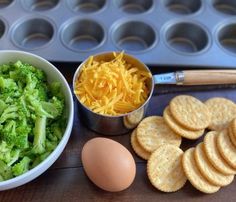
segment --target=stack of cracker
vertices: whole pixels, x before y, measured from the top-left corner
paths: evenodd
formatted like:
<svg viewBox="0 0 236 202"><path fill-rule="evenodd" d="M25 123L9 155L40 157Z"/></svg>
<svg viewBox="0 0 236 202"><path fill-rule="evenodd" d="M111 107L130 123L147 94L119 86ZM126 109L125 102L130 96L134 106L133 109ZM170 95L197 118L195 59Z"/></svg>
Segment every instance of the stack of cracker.
<svg viewBox="0 0 236 202"><path fill-rule="evenodd" d="M229 129L231 128L231 123L228 128L221 131L214 131L208 132L204 138L203 143L198 144L195 148L191 148L186 151L183 156L183 160L182 160L184 171L188 179L195 188L205 193L213 193L217 191L222 187L230 184L233 180L236 173L236 145L231 141ZM235 130L233 134L236 134Z"/></svg>
<svg viewBox="0 0 236 202"><path fill-rule="evenodd" d="M197 139L204 134L205 129L210 125L211 119L211 114L206 105L199 100L191 96L183 95L175 97L171 100L170 105L165 108L163 115L164 119L168 126L176 133L185 138L190 139Z"/></svg>
<svg viewBox="0 0 236 202"><path fill-rule="evenodd" d="M236 173L236 143L235 139L236 135L236 107L235 103L230 100L223 98L211 98L205 102L206 105L211 115L211 121L207 129L213 130L207 133L204 138L203 143L198 144L195 148L191 148L186 151L183 156L183 160L182 160L184 171L188 179L195 188L205 193L213 193L219 190L220 188L230 184L233 180Z"/></svg>
<svg viewBox="0 0 236 202"><path fill-rule="evenodd" d="M191 96L181 95L172 99L169 105L164 109L163 117L155 116L148 117L142 120L136 129L132 132L131 139L131 144L137 155L148 161L147 164L147 173L151 183L158 189L165 192L173 192L178 190L183 187L185 183L188 179L195 188L205 193L213 193L217 191L222 187L231 183L236 173L236 118L236 107L235 103L224 98L211 98L204 103L197 99ZM179 148L183 137L189 139L197 139L202 136L207 128L214 131L207 132L203 142L196 146L196 148L191 148L184 152Z"/></svg>
<svg viewBox="0 0 236 202"><path fill-rule="evenodd" d="M157 116L151 116L142 120L136 129L132 132L131 139L131 144L134 150L139 156L148 161L147 169L149 178L152 184L158 189L165 192L171 192L176 191L182 187L185 183L187 179L184 173L182 166L182 159L183 151L179 148L182 140L181 136L180 136L170 129L168 125L164 121L163 117Z"/></svg>

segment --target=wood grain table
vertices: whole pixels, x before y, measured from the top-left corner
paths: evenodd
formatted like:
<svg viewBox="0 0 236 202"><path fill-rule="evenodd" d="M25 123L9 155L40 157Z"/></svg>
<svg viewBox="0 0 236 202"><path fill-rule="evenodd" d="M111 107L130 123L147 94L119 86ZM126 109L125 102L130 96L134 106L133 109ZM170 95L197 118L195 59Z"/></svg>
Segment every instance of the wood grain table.
<svg viewBox="0 0 236 202"><path fill-rule="evenodd" d="M118 136L109 136L109 138L119 142L129 149L133 156L136 162L137 171L135 179L133 183L128 189L118 193L112 193L106 192L96 187L87 177L84 172L80 157L83 145L90 139L101 135L94 133L84 126L78 118L76 101L74 98L75 108L74 124L70 139L65 149L59 158L47 171L37 178L30 182L17 188L0 192L0 202L6 202L10 201L15 202L29 202L33 201L52 202L64 201L68 202L79 201L112 201L110 202L118 201L127 202L143 201L147 202L152 201L183 201L200 202L205 201L209 202L214 201L236 201L236 179L228 186L220 189L217 193L209 195L199 192L188 182L181 190L174 193L164 193L159 191L152 186L147 177L146 170L146 162L135 155L130 144L130 133ZM162 115L163 110L174 96L181 94L189 94L195 96L203 101L211 97L221 96L236 101L236 91L234 85L226 85L228 86L216 85L218 86L202 87L204 86L190 87L162 86L156 86L153 96L150 103L149 110L147 115ZM71 86L73 75L78 64L72 63L54 63L63 74ZM184 139L181 146L183 151L203 140L191 141ZM173 69L153 67L151 69L153 73L157 73L174 70Z"/></svg>

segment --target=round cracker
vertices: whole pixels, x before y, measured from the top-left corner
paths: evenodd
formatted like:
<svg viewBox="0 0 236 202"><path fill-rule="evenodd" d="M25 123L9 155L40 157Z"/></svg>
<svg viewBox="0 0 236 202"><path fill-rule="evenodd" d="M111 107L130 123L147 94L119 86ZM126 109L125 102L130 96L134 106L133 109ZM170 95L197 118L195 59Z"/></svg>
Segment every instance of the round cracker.
<svg viewBox="0 0 236 202"><path fill-rule="evenodd" d="M173 145L166 144L162 144L154 153L152 153L148 161L147 166L147 171L148 177L151 182L153 186L162 191L167 192L173 192L178 190L183 187L187 180L187 179L184 173L182 165L182 159L183 151L179 148Z"/></svg>
<svg viewBox="0 0 236 202"><path fill-rule="evenodd" d="M230 166L228 164L225 160L221 155L217 147L217 142L218 132L214 131L211 131L206 134L204 138L204 147L206 154L206 155L211 163L217 170L226 175L229 175L236 174L236 170L234 169Z"/></svg>
<svg viewBox="0 0 236 202"><path fill-rule="evenodd" d="M133 131L131 135L131 145L133 149L137 155L145 160L148 160L151 154L151 153L142 148L137 139L136 133L136 129L134 130Z"/></svg>
<svg viewBox="0 0 236 202"><path fill-rule="evenodd" d="M236 147L233 145L227 132L227 130L224 130L220 132L217 138L217 144L219 151L222 156L230 166L232 166L235 170L236 168Z"/></svg>
<svg viewBox="0 0 236 202"><path fill-rule="evenodd" d="M200 130L204 129L209 126L210 120L210 113L206 105L199 100L194 97L186 95L179 95L181 96L177 96L171 100L170 105L170 111L176 121L180 124L186 128L190 130Z"/></svg>
<svg viewBox="0 0 236 202"><path fill-rule="evenodd" d="M169 106L165 108L163 115L163 117L168 126L176 133L181 136L188 139L197 139L203 135L204 131L204 129L196 131L189 130L183 127L179 124L176 121L173 117L170 111Z"/></svg>
<svg viewBox="0 0 236 202"><path fill-rule="evenodd" d="M164 143L172 144L176 146L180 146L182 137L173 132L165 122L163 118L159 116L151 116L146 118L141 121L137 128L137 138L140 145L146 150L150 152L151 152L155 151L158 147L159 146Z"/></svg>
<svg viewBox="0 0 236 202"><path fill-rule="evenodd" d="M225 186L229 184L233 181L234 177L234 175L225 175L220 172L213 167L207 158L206 153L205 155L204 147L203 143L200 143L195 149L195 153L194 151L196 163L199 170L203 176L204 177L211 183L217 186Z"/></svg>
<svg viewBox="0 0 236 202"><path fill-rule="evenodd" d="M219 98L215 97L217 98L212 98L207 100L205 103L207 106L211 114L211 122L208 128L212 130L221 130L227 127L228 125L232 120L232 119L236 117L236 106L234 102L225 98Z"/></svg>
<svg viewBox="0 0 236 202"><path fill-rule="evenodd" d="M207 181L202 175L197 167L194 156L194 148L190 148L184 153L182 161L184 171L188 179L193 186L200 191L206 193L213 193L217 192L220 188L220 186L216 186Z"/></svg>
<svg viewBox="0 0 236 202"><path fill-rule="evenodd" d="M231 126L229 127L228 128L228 134L229 136L231 141L236 148L236 136L234 136L233 130Z"/></svg>

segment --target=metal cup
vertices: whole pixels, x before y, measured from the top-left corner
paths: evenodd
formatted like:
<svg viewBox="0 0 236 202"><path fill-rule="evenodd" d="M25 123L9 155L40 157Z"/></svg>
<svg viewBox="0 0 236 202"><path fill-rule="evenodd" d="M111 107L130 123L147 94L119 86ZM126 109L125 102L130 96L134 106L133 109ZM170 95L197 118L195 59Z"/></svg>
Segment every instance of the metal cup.
<svg viewBox="0 0 236 202"><path fill-rule="evenodd" d="M149 89L149 95L147 99L140 107L135 110L128 113L115 116L98 114L94 112L80 102L80 97L75 94L77 98L78 102L78 109L80 120L82 121L92 130L105 135L118 135L126 133L137 126L138 124L145 116L149 101L152 95L154 87L154 81L152 76L147 82L147 85ZM143 63L136 58L130 55L124 53L124 58L128 63L137 68L143 71L146 71L151 73L148 67ZM111 61L114 57L113 52L107 52L94 55L94 60L99 61ZM75 91L75 83L79 76L84 65L88 59L80 64L75 73L73 79L73 91Z"/></svg>

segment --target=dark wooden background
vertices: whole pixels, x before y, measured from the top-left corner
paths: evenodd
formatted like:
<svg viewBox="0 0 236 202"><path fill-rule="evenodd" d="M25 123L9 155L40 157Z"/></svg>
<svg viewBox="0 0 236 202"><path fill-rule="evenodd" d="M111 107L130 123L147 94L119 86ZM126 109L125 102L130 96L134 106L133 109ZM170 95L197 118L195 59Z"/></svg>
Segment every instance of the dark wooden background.
<svg viewBox="0 0 236 202"><path fill-rule="evenodd" d="M135 158L137 169L136 177L133 183L128 189L118 193L110 193L99 189L87 178L84 172L80 157L83 145L90 139L101 135L94 133L85 127L78 118L76 100L75 101L75 113L73 129L70 139L65 149L59 158L47 171L37 178L30 182L17 188L0 192L0 202L6 202L10 201L14 202L47 201L54 202L61 201L70 201L68 202L78 201L127 201L131 202L136 201L184 201L200 202L205 201L209 202L214 201L236 201L236 180L228 186L220 189L217 193L209 195L198 192L188 181L182 190L173 193L164 193L159 191L152 186L147 178L146 169L146 162L136 156L131 147L130 142L130 133L118 136L109 136L109 138L116 140L128 148ZM149 108L148 115L162 115L163 110L169 102L171 98L179 94L190 94L204 101L208 98L218 96L227 98L236 101L236 91L234 85L221 85L206 87L203 86L191 87L165 86L156 86ZM54 63L67 79L70 85L72 84L72 78L78 64L72 63ZM160 73L173 70L176 68L158 67L151 67L152 73ZM183 140L181 147L184 150L194 145L202 139L195 141Z"/></svg>

